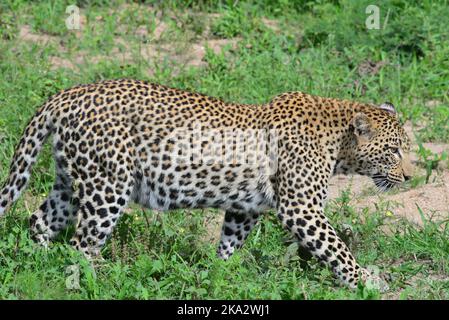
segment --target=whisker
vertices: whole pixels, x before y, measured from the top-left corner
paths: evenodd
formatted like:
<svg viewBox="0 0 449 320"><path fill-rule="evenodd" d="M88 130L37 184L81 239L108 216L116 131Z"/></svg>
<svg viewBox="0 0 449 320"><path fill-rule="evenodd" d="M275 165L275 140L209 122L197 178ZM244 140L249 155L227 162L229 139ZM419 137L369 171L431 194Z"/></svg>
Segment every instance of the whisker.
<svg viewBox="0 0 449 320"><path fill-rule="evenodd" d="M391 179L385 175L379 174L374 174L372 177L374 183L378 189L378 192L375 194L380 194L381 192L385 192L392 188L397 184L400 182Z"/></svg>

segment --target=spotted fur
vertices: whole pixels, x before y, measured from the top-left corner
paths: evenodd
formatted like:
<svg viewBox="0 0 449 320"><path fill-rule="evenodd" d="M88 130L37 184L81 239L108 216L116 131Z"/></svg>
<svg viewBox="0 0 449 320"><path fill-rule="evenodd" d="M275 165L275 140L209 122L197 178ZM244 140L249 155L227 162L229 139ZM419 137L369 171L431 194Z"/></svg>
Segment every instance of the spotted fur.
<svg viewBox="0 0 449 320"><path fill-rule="evenodd" d="M330 176L337 173L350 174L354 173L371 176L379 188L388 189L410 177L411 167L407 157L410 148L408 139L391 104L376 106L314 96L298 92L285 93L262 105L244 105L229 103L207 96L136 80L114 80L71 88L54 95L40 108L27 126L14 154L9 177L0 192L0 215L16 200L25 188L30 176L30 171L47 137L52 134L57 179L49 196L30 218L31 235L37 241L45 245L71 222L77 226L70 243L90 257L98 255L129 202L136 202L146 207L159 210L212 207L226 210L218 255L225 259L241 246L263 213L274 208L282 224L316 257L331 268L339 279L353 288L360 281L365 281L370 274L358 264L323 213ZM257 148L259 142L270 142L275 148L252 161L242 161L238 140L246 140L246 148ZM191 160L199 154L195 151L181 162L172 151L178 146L193 147L200 146L202 158ZM173 135L181 129L186 129L184 137L194 130L196 125L202 128L204 136L191 136L183 142L173 140ZM236 130L244 134L251 132L276 132L275 136L251 134L246 139L232 135ZM231 150L231 157L216 161L206 156L225 154L224 148Z"/></svg>

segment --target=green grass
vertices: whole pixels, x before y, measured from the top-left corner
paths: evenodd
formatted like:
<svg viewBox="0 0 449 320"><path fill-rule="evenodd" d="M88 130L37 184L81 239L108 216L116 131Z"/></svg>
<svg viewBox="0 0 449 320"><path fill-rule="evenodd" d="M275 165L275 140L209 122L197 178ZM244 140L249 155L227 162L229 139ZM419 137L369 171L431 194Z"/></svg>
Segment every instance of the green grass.
<svg viewBox="0 0 449 320"><path fill-rule="evenodd" d="M79 1L87 23L79 35L65 28L65 7L72 2L43 0L34 3L18 0L11 0L0 3L0 159L0 182L5 180L15 146L25 125L37 108L52 94L76 84L123 77L144 79L245 103L261 103L282 92L293 91L378 103L391 100L399 110L401 119L425 125L416 134L421 142L449 142L449 40L445 22L449 12L447 1L380 1L381 25L390 9L389 21L384 30L365 29L365 8L371 1L285 1L278 0L236 1L148 1L137 11L135 2L119 9L126 1L115 1L112 6L103 1ZM362 288L352 291L337 285L330 271L296 253L296 248L289 235L284 232L273 214L268 214L253 232L244 247L226 263L215 257L216 244L201 240L205 232L204 220L200 211L178 211L158 216L150 212L145 216L139 208L123 218L103 253L105 260L94 271L86 261L66 245L70 230L47 251L34 245L28 237L27 218L51 187L53 179L53 163L47 146L33 171L33 178L26 194L0 222L0 299L103 299L151 298L224 299L256 298L279 299L366 299L388 297ZM396 225L394 233L385 233L380 228L385 222L385 208L373 212L352 208L346 193L326 208L334 225L343 233L348 225L353 232L347 240L361 264L378 266L391 277L390 286L395 298L448 299L449 249L448 226L428 222L422 230L407 223ZM171 55L182 53L187 44L203 40L208 29L208 39L240 38L237 48L227 45L219 55L207 49L204 68L171 62ZM168 44L174 48L162 61L141 57L140 48L153 44ZM29 25L33 33L49 36L51 41L46 45L20 40L19 33L22 25ZM445 156L436 157L421 150L421 166L432 172L435 162L449 162ZM385 65L376 73L359 74L359 66L368 61L384 61ZM70 265L79 269L80 288L71 290L66 288ZM71 60L77 68L52 68L53 57ZM159 40L152 34L160 20L168 26ZM137 35L133 32L142 25L147 27L149 34ZM279 26L273 30L264 23L264 17L272 20ZM132 61L122 59L116 52L131 54ZM206 15L212 13L218 16L210 21ZM425 183L415 180L415 186ZM150 10L152 4L159 10Z"/></svg>

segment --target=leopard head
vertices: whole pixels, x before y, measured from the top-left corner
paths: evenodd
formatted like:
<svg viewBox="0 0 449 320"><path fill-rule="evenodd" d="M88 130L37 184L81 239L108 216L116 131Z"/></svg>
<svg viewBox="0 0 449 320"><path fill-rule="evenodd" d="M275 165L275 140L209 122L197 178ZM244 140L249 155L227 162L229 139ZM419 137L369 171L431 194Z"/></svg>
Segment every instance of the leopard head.
<svg viewBox="0 0 449 320"><path fill-rule="evenodd" d="M354 115L350 123L350 129L353 141L352 146L353 170L357 173L371 177L378 188L384 191L389 189L411 178L414 170L409 157L410 149L410 140L399 121L397 113L393 105L387 102L378 107L372 106L362 109Z"/></svg>

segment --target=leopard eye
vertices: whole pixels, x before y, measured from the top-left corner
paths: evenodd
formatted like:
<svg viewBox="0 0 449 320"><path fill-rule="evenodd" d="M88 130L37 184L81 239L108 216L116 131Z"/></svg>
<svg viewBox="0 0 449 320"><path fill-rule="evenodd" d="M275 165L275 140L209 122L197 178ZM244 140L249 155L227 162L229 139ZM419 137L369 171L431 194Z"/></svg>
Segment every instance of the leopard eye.
<svg viewBox="0 0 449 320"><path fill-rule="evenodd" d="M397 147L390 147L390 151L395 154L400 156L400 149Z"/></svg>

